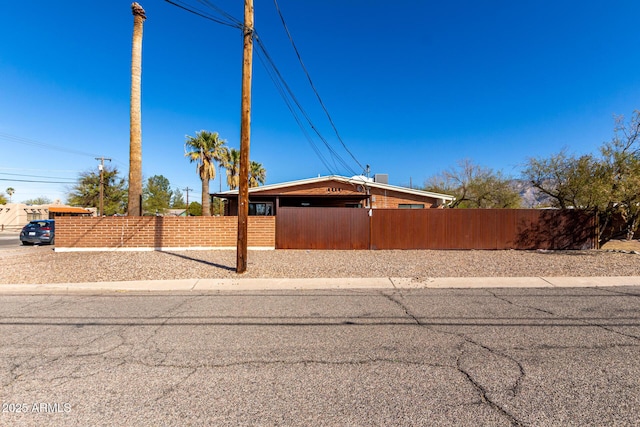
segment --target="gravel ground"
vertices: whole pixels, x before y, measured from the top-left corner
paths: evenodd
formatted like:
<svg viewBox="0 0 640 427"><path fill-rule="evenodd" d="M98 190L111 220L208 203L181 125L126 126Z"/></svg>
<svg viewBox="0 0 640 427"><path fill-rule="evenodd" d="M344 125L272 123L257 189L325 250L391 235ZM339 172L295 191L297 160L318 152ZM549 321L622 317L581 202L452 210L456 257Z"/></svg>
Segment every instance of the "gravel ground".
<svg viewBox="0 0 640 427"><path fill-rule="evenodd" d="M126 252L55 252L48 246L33 246L0 251L0 284L36 284L136 280L253 277L276 278L357 277L410 277L420 279L439 277L527 277L550 276L640 276L640 255L602 250L578 251L438 251L419 250L377 251L314 251L298 250L250 251L248 257L248 272L239 277L235 272L236 251Z"/></svg>

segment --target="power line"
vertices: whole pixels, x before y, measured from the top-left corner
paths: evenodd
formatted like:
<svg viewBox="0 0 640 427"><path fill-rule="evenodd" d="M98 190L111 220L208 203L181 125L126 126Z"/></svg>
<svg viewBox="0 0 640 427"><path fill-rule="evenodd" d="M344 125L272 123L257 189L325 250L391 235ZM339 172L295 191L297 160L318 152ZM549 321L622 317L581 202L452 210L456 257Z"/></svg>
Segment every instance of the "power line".
<svg viewBox="0 0 640 427"><path fill-rule="evenodd" d="M363 171L366 170L355 157L351 151L348 148L340 136L331 116L328 111L313 82L303 62L300 54L288 28L278 5L277 0L274 0L275 6L284 28L298 59L314 93L315 93L317 98L329 121L339 141L347 152Z"/></svg>
<svg viewBox="0 0 640 427"><path fill-rule="evenodd" d="M265 58L260 55L257 56L274 84L285 104L315 153L330 173L335 174L331 167L328 163L324 156L307 131L300 118L296 112L284 89L283 84L286 85L286 82L278 80L277 70L271 61L271 70L265 61L268 57L268 53L266 51L259 38L256 38L259 48L258 52L262 52ZM275 76L272 71L275 70ZM334 167L335 165L335 158L334 160Z"/></svg>
<svg viewBox="0 0 640 427"><path fill-rule="evenodd" d="M208 0L198 0L200 3L205 5L214 10L221 15L226 18L229 22L233 24L238 28L244 28L244 22L235 18L235 17L225 11Z"/></svg>
<svg viewBox="0 0 640 427"><path fill-rule="evenodd" d="M338 169L336 161L341 164L343 168L355 175L357 174L322 135L300 103L276 66L259 36L254 30L254 39L259 47L258 52L263 54L264 58L258 57L295 120L310 144L315 153L330 173L335 175L335 169ZM243 28L244 24L208 0L196 0L201 4L221 15L224 19L217 18L180 0L165 0L165 1L186 11L217 23L239 29ZM302 61L301 56L286 25L276 1L276 7L286 31L309 82L338 139L344 148L360 168L364 169L343 141L307 70ZM295 105L310 127L327 149L334 163L333 169L307 131L295 110Z"/></svg>
<svg viewBox="0 0 640 427"><path fill-rule="evenodd" d="M86 156L94 157L97 155L89 153L49 144L44 143L26 138L18 136L8 134L0 132L0 139L6 140L10 142L22 144L27 145L40 147L56 151L64 152Z"/></svg>
<svg viewBox="0 0 640 427"><path fill-rule="evenodd" d="M201 1L199 2L204 3L209 7L217 11L227 18L227 21L209 15L204 12L184 4L184 2L177 0L165 0L166 2L171 4L186 11L216 23L234 28L240 29L244 26L242 23L231 16L225 13L220 9L206 1Z"/></svg>
<svg viewBox="0 0 640 427"><path fill-rule="evenodd" d="M334 167L336 160L346 169L355 175L356 173L342 157L337 152L320 132L307 113L287 83L268 53L264 44L259 37L255 37L260 51L264 54L269 66L273 69L274 73L271 76L273 81L275 75L279 81L274 81L275 86L283 88L280 93L296 119L298 114L291 110L290 104L287 98L287 94L291 99L306 120L310 127L316 134L325 146L334 160ZM321 156L316 148L315 152ZM310 141L314 147L316 145L311 141ZM325 165L331 171L326 162Z"/></svg>
<svg viewBox="0 0 640 427"><path fill-rule="evenodd" d="M48 172L52 172L73 173L77 173L77 170L73 169L54 169L34 168L12 167L8 167L0 166L0 171L3 170L12 170L27 171ZM1 173L8 173L6 172L0 172Z"/></svg>
<svg viewBox="0 0 640 427"><path fill-rule="evenodd" d="M7 175L25 177L36 178L40 178L59 179L64 179L66 178L54 177L47 176L33 175L18 174L12 173L0 172L0 175Z"/></svg>
<svg viewBox="0 0 640 427"><path fill-rule="evenodd" d="M50 144L45 143L27 138L0 132L0 139L15 143L32 146L40 147L45 149L79 155L89 157L100 157L96 154L90 153ZM127 166L127 165L121 162L114 158L114 161L122 165Z"/></svg>
<svg viewBox="0 0 640 427"><path fill-rule="evenodd" d="M72 184L76 182L77 181L50 181L32 180L18 179L14 179L0 178L0 181L19 182L38 183L59 184Z"/></svg>

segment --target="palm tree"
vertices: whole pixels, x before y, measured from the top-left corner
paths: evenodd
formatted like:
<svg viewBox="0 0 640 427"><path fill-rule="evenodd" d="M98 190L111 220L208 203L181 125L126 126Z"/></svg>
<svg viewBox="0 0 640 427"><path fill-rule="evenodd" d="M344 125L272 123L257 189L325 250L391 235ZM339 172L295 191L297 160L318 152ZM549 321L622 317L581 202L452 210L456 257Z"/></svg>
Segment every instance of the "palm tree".
<svg viewBox="0 0 640 427"><path fill-rule="evenodd" d="M146 17L145 11L138 3L134 2L131 6L134 19L133 41L132 52L131 75L130 114L130 155L129 178L128 201L128 215L133 216L142 216L142 156L141 115L141 65L142 43L143 24Z"/></svg>
<svg viewBox="0 0 640 427"><path fill-rule="evenodd" d="M262 164L251 160L250 165L250 169L248 181L248 187L257 187L260 185L265 183L266 179L266 171L262 165Z"/></svg>
<svg viewBox="0 0 640 427"><path fill-rule="evenodd" d="M202 182L202 212L203 216L211 216L209 197L209 180L215 179L215 162L220 162L224 161L226 154L225 140L220 139L218 133L203 130L196 133L195 137L187 135L185 145L185 156L189 158L190 162L197 162L196 170Z"/></svg>
<svg viewBox="0 0 640 427"><path fill-rule="evenodd" d="M227 182L230 190L234 190L238 188L239 184L240 155L240 151L233 148L229 150L223 166L226 168L227 178Z"/></svg>
<svg viewBox="0 0 640 427"><path fill-rule="evenodd" d="M10 204L12 201L12 196L15 192L14 188L10 187L6 189L6 191L10 198Z"/></svg>
<svg viewBox="0 0 640 427"><path fill-rule="evenodd" d="M226 168L226 166L230 157L230 152L228 148L226 147L222 147L221 159L218 163L219 188L219 191L222 192L222 168Z"/></svg>

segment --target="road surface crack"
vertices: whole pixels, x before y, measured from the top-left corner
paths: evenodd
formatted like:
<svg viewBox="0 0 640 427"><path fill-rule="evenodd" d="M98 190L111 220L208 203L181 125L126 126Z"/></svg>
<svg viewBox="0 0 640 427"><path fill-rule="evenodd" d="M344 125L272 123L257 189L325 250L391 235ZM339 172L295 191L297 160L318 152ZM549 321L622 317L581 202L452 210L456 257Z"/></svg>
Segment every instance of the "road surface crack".
<svg viewBox="0 0 640 427"><path fill-rule="evenodd" d="M513 415L507 411L491 399L488 395L488 391L468 372L461 366L460 358L465 355L463 351L456 360L456 365L457 369L473 386L477 390L480 395L482 402L488 405L493 409L498 412L509 420L513 426L524 426L524 424Z"/></svg>
<svg viewBox="0 0 640 427"><path fill-rule="evenodd" d="M560 319L573 321L581 323L585 325L600 328L609 332L639 341L640 341L640 336L626 333L612 328L606 325L600 324L596 322L593 322L578 318L558 314L548 310L526 304L521 304L510 300L505 297L500 296L490 290L485 290L499 300L507 303L516 307L524 308L544 313L552 316L556 319ZM628 296L629 294L621 293ZM637 296L636 294L631 296Z"/></svg>
<svg viewBox="0 0 640 427"><path fill-rule="evenodd" d="M443 331L438 329L432 325L426 324L420 321L419 317L412 313L410 309L405 303L394 297L397 296L401 299L405 296L399 291L394 291L393 294L381 293L387 299L401 307L403 311L419 325L435 332L448 335L454 336L461 339L466 343L476 346L488 352L493 355L503 358L515 364L518 370L518 374L513 384L508 390L512 398L517 396L520 391L522 381L526 375L523 365L513 357L475 341L464 334L455 332ZM523 426L523 423L496 402L489 397L486 389L468 372L462 368L460 361L465 354L463 350L458 356L456 360L456 368L473 386L480 394L482 401L507 418L515 426Z"/></svg>

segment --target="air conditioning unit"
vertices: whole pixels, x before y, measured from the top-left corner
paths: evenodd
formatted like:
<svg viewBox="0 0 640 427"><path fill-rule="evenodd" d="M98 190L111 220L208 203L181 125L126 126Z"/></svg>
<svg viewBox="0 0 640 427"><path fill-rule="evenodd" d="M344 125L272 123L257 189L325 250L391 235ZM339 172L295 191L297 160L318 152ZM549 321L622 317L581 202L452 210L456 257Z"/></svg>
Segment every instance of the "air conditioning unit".
<svg viewBox="0 0 640 427"><path fill-rule="evenodd" d="M388 184L388 178L389 178L388 174L375 174L374 177L374 182L378 183L387 184Z"/></svg>

